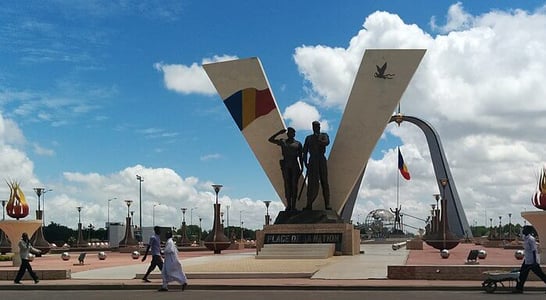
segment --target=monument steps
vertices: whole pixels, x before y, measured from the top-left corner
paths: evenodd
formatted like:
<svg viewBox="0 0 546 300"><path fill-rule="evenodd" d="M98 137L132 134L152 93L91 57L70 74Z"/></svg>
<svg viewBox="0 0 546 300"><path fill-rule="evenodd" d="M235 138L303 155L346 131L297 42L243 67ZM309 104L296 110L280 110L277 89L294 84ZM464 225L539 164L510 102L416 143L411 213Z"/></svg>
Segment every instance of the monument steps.
<svg viewBox="0 0 546 300"><path fill-rule="evenodd" d="M335 251L335 244L315 243L308 243L306 244L265 244L255 257L257 259L326 259L333 256Z"/></svg>

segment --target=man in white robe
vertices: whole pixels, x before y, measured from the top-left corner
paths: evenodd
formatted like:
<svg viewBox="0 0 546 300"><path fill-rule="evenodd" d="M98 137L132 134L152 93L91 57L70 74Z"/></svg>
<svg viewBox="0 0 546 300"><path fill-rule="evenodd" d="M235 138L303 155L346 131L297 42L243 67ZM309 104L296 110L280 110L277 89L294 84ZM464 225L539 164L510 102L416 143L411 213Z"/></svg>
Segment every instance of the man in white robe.
<svg viewBox="0 0 546 300"><path fill-rule="evenodd" d="M166 235L168 239L165 245L164 250L164 263L161 274L162 274L162 287L157 291L168 291L168 283L174 281L179 282L182 286L182 291L184 291L187 285L187 277L183 271L182 266L178 258L178 251L176 246L172 238L172 232L168 231Z"/></svg>

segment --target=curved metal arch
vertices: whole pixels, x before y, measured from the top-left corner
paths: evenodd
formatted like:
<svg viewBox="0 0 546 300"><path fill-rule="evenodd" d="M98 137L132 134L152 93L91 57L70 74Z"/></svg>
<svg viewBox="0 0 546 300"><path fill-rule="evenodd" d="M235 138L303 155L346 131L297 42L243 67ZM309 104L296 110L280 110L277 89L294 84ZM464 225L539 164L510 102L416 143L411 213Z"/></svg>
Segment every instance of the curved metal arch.
<svg viewBox="0 0 546 300"><path fill-rule="evenodd" d="M461 202L441 143L439 136L433 127L428 123L416 117L400 115L393 115L388 123L407 121L415 125L421 129L425 135L428 145L439 190L444 194L447 200L447 207L449 227L452 232L459 237L473 237ZM352 214L360 185L357 185L352 192L341 213L341 217L345 220L349 220ZM447 179L447 183L444 189L441 183L441 179ZM360 183L365 171L365 167L360 177Z"/></svg>

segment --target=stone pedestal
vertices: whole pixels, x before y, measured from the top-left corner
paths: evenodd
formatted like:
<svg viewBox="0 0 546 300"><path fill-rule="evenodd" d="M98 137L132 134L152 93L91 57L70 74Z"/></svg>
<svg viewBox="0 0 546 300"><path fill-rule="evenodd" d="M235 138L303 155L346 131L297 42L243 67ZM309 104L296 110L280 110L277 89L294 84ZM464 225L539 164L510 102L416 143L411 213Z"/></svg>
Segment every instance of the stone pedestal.
<svg viewBox="0 0 546 300"><path fill-rule="evenodd" d="M343 223L321 223L317 224L286 224L264 225L263 229L256 232L256 245L258 253L265 244L294 244L317 243L330 243L335 244L335 251L336 255L358 255L360 252L360 234L359 230L354 228L353 224Z"/></svg>
<svg viewBox="0 0 546 300"><path fill-rule="evenodd" d="M31 242L34 247L38 249L44 254L48 253L50 251L51 247L50 243L45 239L43 232L43 226L39 226L41 227L33 234L31 238ZM43 210L36 210L36 220L43 220Z"/></svg>
<svg viewBox="0 0 546 300"><path fill-rule="evenodd" d="M301 211L280 211L275 221L275 224L306 224L329 223L344 223L344 221L337 215L335 211L331 210L303 210Z"/></svg>
<svg viewBox="0 0 546 300"><path fill-rule="evenodd" d="M423 240L419 238L415 238L417 239L412 239L407 241L406 244L406 249L409 250L423 250Z"/></svg>
<svg viewBox="0 0 546 300"><path fill-rule="evenodd" d="M539 236L540 243L538 244L540 256L540 260L542 264L546 264L546 211L524 211L526 212L521 212L521 216L525 219L531 223L531 224L536 230Z"/></svg>
<svg viewBox="0 0 546 300"><path fill-rule="evenodd" d="M119 243L119 248L128 247L132 249L133 248L138 245L138 242L133 236L131 224L131 217L127 217L126 220L126 228L124 237Z"/></svg>
<svg viewBox="0 0 546 300"><path fill-rule="evenodd" d="M37 229L42 225L42 220L30 220L26 221L20 220L5 220L0 222L0 229L7 235L11 242L12 250L14 254L12 261L12 266L20 266L21 262L19 251L18 243L21 238L23 232L26 232L31 237Z"/></svg>
<svg viewBox="0 0 546 300"><path fill-rule="evenodd" d="M12 248L11 246L11 242L8 238L4 232L5 231L0 230L0 254L4 254L10 252Z"/></svg>

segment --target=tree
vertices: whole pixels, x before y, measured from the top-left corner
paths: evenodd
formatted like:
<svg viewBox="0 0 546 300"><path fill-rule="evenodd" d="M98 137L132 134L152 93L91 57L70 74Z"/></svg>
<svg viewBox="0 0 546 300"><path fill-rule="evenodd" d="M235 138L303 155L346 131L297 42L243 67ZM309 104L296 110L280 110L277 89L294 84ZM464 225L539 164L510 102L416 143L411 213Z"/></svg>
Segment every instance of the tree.
<svg viewBox="0 0 546 300"><path fill-rule="evenodd" d="M77 235L77 231L62 225L52 222L43 228L44 238L51 243L54 243L60 246L69 241L70 237L75 238Z"/></svg>

